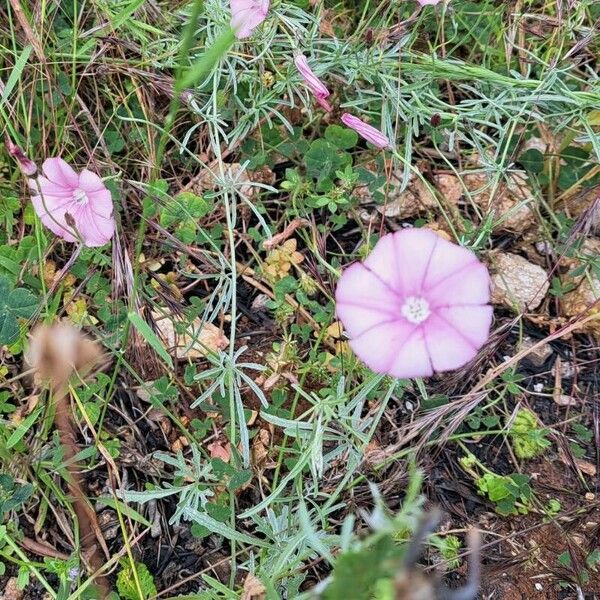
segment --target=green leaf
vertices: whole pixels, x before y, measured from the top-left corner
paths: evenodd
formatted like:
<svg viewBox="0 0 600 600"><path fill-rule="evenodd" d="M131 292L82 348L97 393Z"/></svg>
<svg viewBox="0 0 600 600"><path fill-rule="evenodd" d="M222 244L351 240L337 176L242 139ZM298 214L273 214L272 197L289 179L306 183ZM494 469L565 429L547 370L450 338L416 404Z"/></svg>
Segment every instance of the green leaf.
<svg viewBox="0 0 600 600"><path fill-rule="evenodd" d="M144 563L135 562L135 570L140 587L139 592L135 580L133 570L128 562L124 560L123 566L117 577L117 590L122 600L145 600L156 596L157 590L152 575Z"/></svg>
<svg viewBox="0 0 600 600"><path fill-rule="evenodd" d="M220 522L206 514L189 507L185 507L184 513L195 522L209 529L213 532L227 539L242 543L256 546L264 548L268 547L268 544L262 540L237 531L225 524Z"/></svg>
<svg viewBox="0 0 600 600"><path fill-rule="evenodd" d="M519 161L528 172L533 173L541 173L544 168L544 156L539 150L531 148L519 156Z"/></svg>
<svg viewBox="0 0 600 600"><path fill-rule="evenodd" d="M156 333L154 332L146 322L138 313L130 312L128 318L130 322L145 340L163 360L172 370L174 367L172 360L170 356L165 349Z"/></svg>
<svg viewBox="0 0 600 600"><path fill-rule="evenodd" d="M17 318L30 318L35 312L37 305L37 298L27 290L23 288L19 288L12 290L10 282L6 277L0 277L0 345L7 344L11 344L17 341L19 337L19 326Z"/></svg>
<svg viewBox="0 0 600 600"><path fill-rule="evenodd" d="M345 150L355 147L358 141L358 135L354 130L334 124L328 126L325 132L325 139L339 149Z"/></svg>
<svg viewBox="0 0 600 600"><path fill-rule="evenodd" d="M39 406L23 421L19 424L15 430L8 439L6 443L6 448L9 449L15 446L23 437L36 420L40 414L43 408L42 406Z"/></svg>
<svg viewBox="0 0 600 600"><path fill-rule="evenodd" d="M310 147L305 156L306 166L308 175L320 182L326 180L338 170L342 169L351 162L351 158L349 154L339 151L338 148L326 140L318 139L312 142Z"/></svg>

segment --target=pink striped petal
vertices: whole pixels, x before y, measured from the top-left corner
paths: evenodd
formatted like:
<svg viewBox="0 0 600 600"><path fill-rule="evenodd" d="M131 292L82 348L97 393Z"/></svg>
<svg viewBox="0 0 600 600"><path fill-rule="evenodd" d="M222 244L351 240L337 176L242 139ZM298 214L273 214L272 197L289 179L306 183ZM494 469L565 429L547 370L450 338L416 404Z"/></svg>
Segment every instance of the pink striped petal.
<svg viewBox="0 0 600 600"><path fill-rule="evenodd" d="M66 187L77 187L79 180L77 173L72 168L72 167L61 158L56 157L45 160L42 166L43 171L48 180L55 184Z"/></svg>
<svg viewBox="0 0 600 600"><path fill-rule="evenodd" d="M297 53L294 58L295 65L302 76L307 86L315 96L318 102L327 110L331 110L331 107L325 99L331 94L328 89L314 73L310 67L305 56L299 53Z"/></svg>
<svg viewBox="0 0 600 600"><path fill-rule="evenodd" d="M490 301L490 278L486 267L478 261L470 264L458 270L443 278L431 287L427 287L426 292L427 297L432 307L436 307L460 305L482 305Z"/></svg>
<svg viewBox="0 0 600 600"><path fill-rule="evenodd" d="M436 245L441 238L431 230L414 228L399 231L382 237L364 262L365 266L375 273L395 291L404 297L418 295L422 292L424 278L430 262L431 257ZM419 252L414 252L417 247Z"/></svg>
<svg viewBox="0 0 600 600"><path fill-rule="evenodd" d="M243 39L250 36L255 28L263 22L267 16L270 5L270 0L230 0L230 6L232 15L231 26L234 30L235 34L238 39Z"/></svg>
<svg viewBox="0 0 600 600"><path fill-rule="evenodd" d="M423 327L427 347L435 372L441 372L456 369L464 365L475 357L479 346L475 346L462 332L462 324L457 328L433 313Z"/></svg>
<svg viewBox="0 0 600 600"><path fill-rule="evenodd" d="M493 316L493 310L491 306L487 305L479 306L452 306L439 308L435 311L438 316L449 324L462 334L475 347L480 348L488 339Z"/></svg>
<svg viewBox="0 0 600 600"><path fill-rule="evenodd" d="M389 373L400 377L405 372L409 372L415 368L415 363L419 362L420 358L415 359L410 357L410 353L405 352L404 348L413 344L408 342L414 337L415 327L401 321L383 323L370 328L357 337L350 340L349 344L357 356L373 371L379 373ZM397 365L393 374L391 370L392 366L397 363L399 354L404 357L404 366Z"/></svg>
<svg viewBox="0 0 600 600"><path fill-rule="evenodd" d="M383 149L390 147L390 140L379 130L358 118L348 113L344 113L341 117L342 122L347 126L356 131L359 135L378 148Z"/></svg>
<svg viewBox="0 0 600 600"><path fill-rule="evenodd" d="M413 329L412 335L404 340L397 349L394 358L387 371L389 374L399 378L410 378L431 376L433 373L433 367L426 343L422 328L418 327Z"/></svg>

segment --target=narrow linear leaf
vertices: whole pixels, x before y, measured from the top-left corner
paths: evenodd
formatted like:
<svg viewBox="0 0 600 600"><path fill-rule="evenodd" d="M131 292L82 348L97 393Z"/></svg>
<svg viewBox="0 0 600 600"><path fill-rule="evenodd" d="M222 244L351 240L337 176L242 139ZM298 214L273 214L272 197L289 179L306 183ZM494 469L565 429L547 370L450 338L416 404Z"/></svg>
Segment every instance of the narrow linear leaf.
<svg viewBox="0 0 600 600"><path fill-rule="evenodd" d="M225 524L216 520L205 513L201 513L193 508L187 507L184 511L189 518L213 532L227 539L264 548L270 547L267 543L259 539L237 531Z"/></svg>
<svg viewBox="0 0 600 600"><path fill-rule="evenodd" d="M159 338L142 317L138 313L129 312L128 317L130 322L145 340L163 360L172 370L174 367L172 360L162 344Z"/></svg>

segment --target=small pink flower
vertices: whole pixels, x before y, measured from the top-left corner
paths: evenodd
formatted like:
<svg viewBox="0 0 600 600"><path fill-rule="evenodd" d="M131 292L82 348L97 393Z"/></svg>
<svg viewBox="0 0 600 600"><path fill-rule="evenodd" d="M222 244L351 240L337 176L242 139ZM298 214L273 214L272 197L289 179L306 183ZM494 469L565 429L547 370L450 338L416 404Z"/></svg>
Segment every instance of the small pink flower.
<svg viewBox="0 0 600 600"><path fill-rule="evenodd" d="M390 140L379 130L358 118L348 113L344 113L341 117L342 122L347 126L354 130L361 136L369 142L381 149L384 149L390 147Z"/></svg>
<svg viewBox="0 0 600 600"><path fill-rule="evenodd" d="M5 139L5 144L8 152L17 162L22 173L28 176L33 176L37 171L37 166L32 160L28 158L20 146L14 143L7 136Z"/></svg>
<svg viewBox="0 0 600 600"><path fill-rule="evenodd" d="M87 247L97 247L105 245L113 237L115 226L111 194L97 175L85 168L79 175L62 158L50 158L44 162L42 168L44 176L29 180L33 205L43 224L60 237L70 242L75 242L80 237Z"/></svg>
<svg viewBox="0 0 600 600"><path fill-rule="evenodd" d="M317 101L325 110L330 111L333 109L326 99L331 94L327 88L314 73L310 67L305 56L297 52L294 59L295 65L305 81L306 85L314 95Z"/></svg>
<svg viewBox="0 0 600 600"><path fill-rule="evenodd" d="M350 347L375 372L389 374L399 378L422 377L458 368L471 361L488 338L492 317L492 308L488 305L490 294L490 279L487 269L470 250L449 242L428 229L407 229L382 237L364 263L355 263L344 271L336 289L336 311L350 338Z"/></svg>
<svg viewBox="0 0 600 600"><path fill-rule="evenodd" d="M435 5L439 4L441 0L417 0L417 1L421 6L430 5Z"/></svg>
<svg viewBox="0 0 600 600"><path fill-rule="evenodd" d="M270 0L230 0L230 5L232 14L231 25L235 32L236 38L242 39L250 36L255 28L265 20L270 6Z"/></svg>

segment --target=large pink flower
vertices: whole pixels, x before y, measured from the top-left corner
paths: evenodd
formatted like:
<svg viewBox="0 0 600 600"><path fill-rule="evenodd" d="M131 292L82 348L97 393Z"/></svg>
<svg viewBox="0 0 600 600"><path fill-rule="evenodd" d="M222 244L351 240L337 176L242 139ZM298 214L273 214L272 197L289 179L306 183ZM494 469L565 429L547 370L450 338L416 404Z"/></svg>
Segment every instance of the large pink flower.
<svg viewBox="0 0 600 600"><path fill-rule="evenodd" d="M250 36L255 28L265 20L270 6L270 0L230 0L230 6L232 15L231 26L234 30L237 38L242 39Z"/></svg>
<svg viewBox="0 0 600 600"><path fill-rule="evenodd" d="M79 175L62 158L50 158L44 162L42 168L44 176L29 180L33 205L43 224L60 237L72 243L80 238L86 246L97 247L106 244L114 234L115 224L113 216L113 205L110 193L98 176L85 168Z"/></svg>
<svg viewBox="0 0 600 600"><path fill-rule="evenodd" d="M381 238L364 263L355 263L344 271L336 289L337 314L349 335L351 348L373 371L403 378L430 376L434 373L458 368L473 359L488 337L492 318L492 308L487 304L490 296L490 279L487 269L470 250L449 242L428 229L406 229Z"/></svg>

